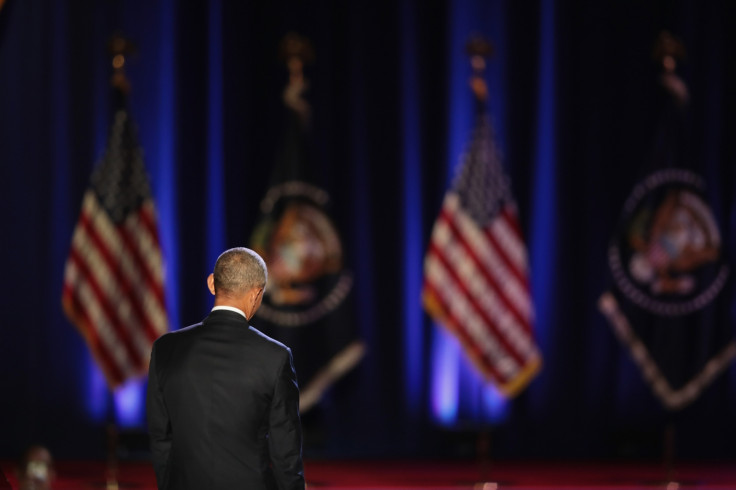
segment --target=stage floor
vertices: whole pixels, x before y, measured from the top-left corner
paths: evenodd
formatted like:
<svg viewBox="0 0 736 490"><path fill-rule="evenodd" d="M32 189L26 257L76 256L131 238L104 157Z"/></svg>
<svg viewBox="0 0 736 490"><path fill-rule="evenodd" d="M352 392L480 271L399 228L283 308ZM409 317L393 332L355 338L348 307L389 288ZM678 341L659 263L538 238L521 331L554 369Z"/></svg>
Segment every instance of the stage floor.
<svg viewBox="0 0 736 490"><path fill-rule="evenodd" d="M682 463L669 472L663 465L630 463L626 464L601 463L505 462L482 464L474 462L426 461L312 461L305 461L305 470L309 490L365 490L372 489L419 490L492 490L497 489L530 490L560 490L571 489L612 490L655 489L678 490L736 490L736 463ZM56 467L58 476L53 489L58 490L77 490L106 488L135 489L155 489L155 479L150 463L143 461L127 461L119 463L116 482L118 486L108 485L108 468L105 462L91 461L58 461ZM0 466L12 489L18 489L14 473L14 462L2 461Z"/></svg>

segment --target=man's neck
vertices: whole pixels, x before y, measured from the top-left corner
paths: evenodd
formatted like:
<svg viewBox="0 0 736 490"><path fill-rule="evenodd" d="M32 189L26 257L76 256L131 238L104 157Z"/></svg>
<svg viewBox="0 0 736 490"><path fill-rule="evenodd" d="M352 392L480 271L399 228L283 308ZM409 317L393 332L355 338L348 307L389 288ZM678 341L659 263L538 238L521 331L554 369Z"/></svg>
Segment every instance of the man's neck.
<svg viewBox="0 0 736 490"><path fill-rule="evenodd" d="M223 304L217 305L217 304L213 307L212 311L222 310L227 311L232 311L241 315L247 320L249 320L248 319L245 313L241 309L234 306Z"/></svg>
<svg viewBox="0 0 736 490"><path fill-rule="evenodd" d="M241 295L215 295L214 302L214 306L225 306L237 309L244 313L248 320L252 317L254 312L251 294L246 293Z"/></svg>

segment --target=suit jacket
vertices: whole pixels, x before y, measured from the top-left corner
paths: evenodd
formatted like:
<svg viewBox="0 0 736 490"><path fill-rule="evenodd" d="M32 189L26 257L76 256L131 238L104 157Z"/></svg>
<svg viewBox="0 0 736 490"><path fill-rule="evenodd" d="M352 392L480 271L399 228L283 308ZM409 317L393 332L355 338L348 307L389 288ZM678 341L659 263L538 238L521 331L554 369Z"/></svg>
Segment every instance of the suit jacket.
<svg viewBox="0 0 736 490"><path fill-rule="evenodd" d="M305 486L301 450L302 438L298 404L299 393L290 349L249 326L247 320L236 312L215 309L202 323L163 335L154 344L151 355L146 405L154 468L159 489L196 489L303 490Z"/></svg>

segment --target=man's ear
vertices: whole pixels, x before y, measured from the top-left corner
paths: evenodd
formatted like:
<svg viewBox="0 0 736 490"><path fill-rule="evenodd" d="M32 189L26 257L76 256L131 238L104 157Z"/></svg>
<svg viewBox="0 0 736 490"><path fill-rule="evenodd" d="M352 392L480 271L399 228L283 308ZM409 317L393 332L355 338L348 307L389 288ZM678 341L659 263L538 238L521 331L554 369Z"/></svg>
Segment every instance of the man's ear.
<svg viewBox="0 0 736 490"><path fill-rule="evenodd" d="M263 291L263 289L258 288L260 289L254 289L251 295L251 298L252 304L254 308L255 309L261 295Z"/></svg>
<svg viewBox="0 0 736 490"><path fill-rule="evenodd" d="M214 276L211 272L207 278L207 284L208 288L212 295L215 295Z"/></svg>

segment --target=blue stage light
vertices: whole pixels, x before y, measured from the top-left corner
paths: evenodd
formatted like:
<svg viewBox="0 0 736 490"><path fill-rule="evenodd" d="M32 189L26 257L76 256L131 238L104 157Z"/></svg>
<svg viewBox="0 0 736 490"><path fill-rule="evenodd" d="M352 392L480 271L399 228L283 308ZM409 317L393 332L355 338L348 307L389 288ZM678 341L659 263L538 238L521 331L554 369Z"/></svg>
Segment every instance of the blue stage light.
<svg viewBox="0 0 736 490"><path fill-rule="evenodd" d="M221 252L226 248L225 211L224 183L223 128L223 97L222 93L223 79L221 22L221 6L219 2L210 2L208 25L209 29L208 44L209 49L208 102L207 145L208 159L207 178L207 261L205 270L212 266Z"/></svg>
<svg viewBox="0 0 736 490"><path fill-rule="evenodd" d="M538 344L543 352L548 352L550 322L554 315L553 308L555 286L554 282L555 274L554 266L557 253L557 213L555 205L557 201L556 181L557 165L556 150L556 112L555 33L554 2L542 2L542 10L540 14L540 43L538 91L537 136L534 174L535 178L533 192L533 211L531 224L530 251L532 295L536 311L535 330ZM532 399L538 404L544 404L542 400L532 394Z"/></svg>
<svg viewBox="0 0 736 490"><path fill-rule="evenodd" d="M422 270L424 249L422 223L422 162L420 129L419 96L417 89L419 85L418 63L416 57L416 31L415 20L410 8L410 2L402 2L402 23L404 27L402 37L402 69L403 165L403 248L404 263L403 283L405 375L405 392L407 407L410 413L415 416L420 415L423 408L422 397L425 376L424 365L424 340L423 315L421 306Z"/></svg>

